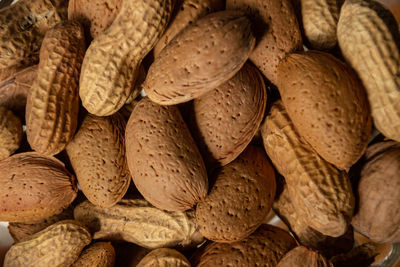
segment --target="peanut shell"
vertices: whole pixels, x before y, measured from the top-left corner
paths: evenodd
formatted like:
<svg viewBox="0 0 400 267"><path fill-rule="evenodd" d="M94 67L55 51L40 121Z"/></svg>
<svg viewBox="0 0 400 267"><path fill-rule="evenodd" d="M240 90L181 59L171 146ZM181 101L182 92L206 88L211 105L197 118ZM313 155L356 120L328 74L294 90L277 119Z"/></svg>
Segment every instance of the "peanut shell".
<svg viewBox="0 0 400 267"><path fill-rule="evenodd" d="M189 262L184 255L175 250L167 248L160 248L152 251L143 258L136 266L139 267L175 267L189 267L191 266Z"/></svg>
<svg viewBox="0 0 400 267"><path fill-rule="evenodd" d="M0 106L0 160L6 159L18 149L20 145L22 139L23 131L21 122L19 118L15 116L12 112L3 106Z"/></svg>
<svg viewBox="0 0 400 267"><path fill-rule="evenodd" d="M303 246L298 246L287 253L279 262L276 266L279 267L299 267L303 266L314 267L333 267L333 264L327 260L324 256L317 252L309 249Z"/></svg>
<svg viewBox="0 0 400 267"><path fill-rule="evenodd" d="M98 242L91 245L84 250L77 260L71 267L113 267L115 260L115 251L113 247L110 242Z"/></svg>

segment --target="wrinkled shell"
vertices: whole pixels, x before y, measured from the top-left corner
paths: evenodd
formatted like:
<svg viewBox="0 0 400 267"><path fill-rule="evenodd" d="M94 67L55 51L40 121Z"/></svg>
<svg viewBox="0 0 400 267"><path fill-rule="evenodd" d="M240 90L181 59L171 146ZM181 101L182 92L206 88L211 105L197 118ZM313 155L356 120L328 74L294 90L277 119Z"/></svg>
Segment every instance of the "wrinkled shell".
<svg viewBox="0 0 400 267"><path fill-rule="evenodd" d="M275 167L285 177L293 204L297 210L301 211L309 225L316 230L326 235L336 237L345 233L354 210L354 198L349 178L346 173L340 171L324 160L312 149L310 145L301 139L283 106L282 101L277 101L272 107L262 127L262 133L264 146Z"/></svg>
<svg viewBox="0 0 400 267"><path fill-rule="evenodd" d="M169 21L173 7L173 0L138 0L136 1L122 1L122 5L118 14L111 26L93 40L86 53L82 68L80 80L80 89L79 93L83 106L91 113L98 116L106 116L111 115L120 109L125 103L132 91L136 81L140 64L142 60L151 50L163 33Z"/></svg>
<svg viewBox="0 0 400 267"><path fill-rule="evenodd" d="M152 251L143 258L136 266L139 267L189 267L191 266L189 262L184 255L175 250L167 248L160 248Z"/></svg>
<svg viewBox="0 0 400 267"><path fill-rule="evenodd" d="M0 106L0 160L6 159L18 149L20 145L22 139L23 131L21 122L19 118L15 116L12 112L3 106Z"/></svg>
<svg viewBox="0 0 400 267"><path fill-rule="evenodd" d="M77 22L69 21L57 25L46 33L40 52L40 62L38 68L37 78L33 84L27 100L26 113L26 123L27 127L26 131L29 144L35 151L47 155L55 155L62 151L71 139L76 130L77 124L79 103L78 92L78 81L81 64L85 51L85 40L82 26Z"/></svg>
<svg viewBox="0 0 400 267"><path fill-rule="evenodd" d="M31 222L47 218L55 214L60 212L65 208L74 200L77 194L77 190L75 182L75 177L66 170L63 163L52 157L44 156L34 152L27 152L14 155L4 160L0 161L0 183L2 186L0 189L0 221L19 222Z"/></svg>
<svg viewBox="0 0 400 267"><path fill-rule="evenodd" d="M84 247L91 242L91 236L87 229L78 222L70 220L66 220L54 224L43 230L12 246L5 256L4 267L20 267L55 266L70 266L79 256Z"/></svg>
<svg viewBox="0 0 400 267"><path fill-rule="evenodd" d="M291 54L279 65L278 70L279 82L278 86L282 101L297 131L313 148L320 156L340 169L348 169L362 156L367 146L371 130L371 120L368 102L364 89L354 72L346 65L330 54L314 51L309 51L301 53Z"/></svg>
<svg viewBox="0 0 400 267"><path fill-rule="evenodd" d="M126 121L121 114L117 113L108 117L98 117L88 114L73 139L68 145L66 149L73 168L82 191L88 199L90 201L97 206L105 208L113 205L119 201L125 194L128 189L131 178L127 165L125 153L125 142L124 138Z"/></svg>
<svg viewBox="0 0 400 267"><path fill-rule="evenodd" d="M165 105L171 105L185 102L198 97L206 93L219 86L231 78L238 72L245 62L253 49L255 44L255 39L251 32L251 25L250 21L242 12L230 11L222 11L207 15L189 26L179 33L160 54L151 65L143 87L151 100L157 103Z"/></svg>
<svg viewBox="0 0 400 267"><path fill-rule="evenodd" d="M240 71L232 78L212 91L198 98L193 101L193 110L188 124L191 131L208 166L209 165L219 165L223 166L234 160L248 145L258 129L264 116L267 97L264 81L260 73L252 64L246 63Z"/></svg>
<svg viewBox="0 0 400 267"><path fill-rule="evenodd" d="M301 33L297 19L294 12L292 4L290 0L227 0L227 9L240 9L248 13L254 25L254 29L257 40L257 44L254 50L250 56L250 59L258 68L273 84L277 85L277 69L278 65L285 57L289 53L303 49Z"/></svg>
<svg viewBox="0 0 400 267"><path fill-rule="evenodd" d="M343 55L357 73L364 85L368 94L368 97L375 126L379 131L387 137L400 142L400 78L399 74L400 70L400 37L398 25L391 13L378 3L372 0L346 0L342 7L337 30L339 45Z"/></svg>
<svg viewBox="0 0 400 267"><path fill-rule="evenodd" d="M152 102L146 97L135 108L128 122L126 130L126 145L128 166L134 182L140 193L153 205L161 209L176 211L181 211L189 209L206 196L208 189L208 182L206 170L200 153L177 107L173 106L161 106Z"/></svg>
<svg viewBox="0 0 400 267"><path fill-rule="evenodd" d="M79 257L77 261L71 267L113 267L115 260L115 251L113 247L110 242L98 242L91 245L85 249Z"/></svg>
<svg viewBox="0 0 400 267"><path fill-rule="evenodd" d="M400 144L393 142L386 142L382 143L378 143L369 147L366 153L366 161L361 170L361 179L358 185L359 206L358 210L353 219L352 224L357 231L376 242L383 243L391 243L400 242L400 197L399 193L400 187Z"/></svg>
<svg viewBox="0 0 400 267"><path fill-rule="evenodd" d="M259 266L274 267L283 256L289 251L296 246L296 242L286 231L271 225L262 225L259 229L246 239L242 241L227 244L221 243L214 243L207 245L201 255L199 255L194 266L202 267L209 266Z"/></svg>
<svg viewBox="0 0 400 267"><path fill-rule="evenodd" d="M181 0L179 5L175 6L176 13L165 32L158 42L154 48L154 57L157 57L165 46L172 41L174 37L186 27L190 25L196 21L200 18L210 13L218 11L223 9L224 5L224 0Z"/></svg>
<svg viewBox="0 0 400 267"><path fill-rule="evenodd" d="M276 266L279 267L300 267L304 266L311 267L333 267L333 264L327 260L324 256L317 252L316 251L310 250L303 246L298 246L287 253L279 262Z"/></svg>
<svg viewBox="0 0 400 267"><path fill-rule="evenodd" d="M250 145L236 160L217 171L215 182L209 194L204 201L198 204L196 210L196 218L200 231L205 238L219 242L233 242L242 240L247 237L257 229L263 222L271 208L275 196L276 184L274 171L267 158L265 153L261 148Z"/></svg>
<svg viewBox="0 0 400 267"><path fill-rule="evenodd" d="M74 215L75 219L85 224L94 234L94 239L121 240L137 244L143 247L154 249L154 248L196 245L203 241L203 237L199 234L195 220L193 211L185 212L171 212L160 210L154 207L146 201L141 199L123 199L111 208L102 209L86 201L77 206L74 211Z"/></svg>

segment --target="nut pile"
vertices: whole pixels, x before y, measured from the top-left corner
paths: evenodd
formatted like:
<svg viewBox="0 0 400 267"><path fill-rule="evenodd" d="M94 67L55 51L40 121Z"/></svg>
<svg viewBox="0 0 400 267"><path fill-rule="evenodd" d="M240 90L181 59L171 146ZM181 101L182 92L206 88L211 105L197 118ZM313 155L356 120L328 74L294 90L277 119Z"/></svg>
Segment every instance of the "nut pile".
<svg viewBox="0 0 400 267"><path fill-rule="evenodd" d="M367 265L373 262L378 244L400 242L400 132L400 30L395 18L387 8L372 0L20 0L0 10L0 221L9 221L9 231L15 242L5 255L4 266L269 266L339 266L359 262ZM283 221L279 227L267 223L276 214ZM360 246L354 239L361 234L370 241Z"/></svg>

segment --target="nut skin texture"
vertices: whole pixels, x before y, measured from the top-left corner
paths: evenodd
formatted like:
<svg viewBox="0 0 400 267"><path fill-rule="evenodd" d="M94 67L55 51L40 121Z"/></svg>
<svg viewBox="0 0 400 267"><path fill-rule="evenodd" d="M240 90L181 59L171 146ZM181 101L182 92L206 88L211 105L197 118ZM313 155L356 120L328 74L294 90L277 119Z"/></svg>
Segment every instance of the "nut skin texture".
<svg viewBox="0 0 400 267"><path fill-rule="evenodd" d="M194 22L200 18L210 13L219 11L223 9L224 5L224 0L181 0L179 5L175 6L177 11L175 15L172 19L167 29L154 48L154 57L158 56L163 48L170 43L173 38L186 27Z"/></svg>
<svg viewBox="0 0 400 267"><path fill-rule="evenodd" d="M71 266L79 256L84 247L91 242L91 236L86 227L78 222L71 220L67 220L58 222L12 246L5 256L4 267L19 267L54 266Z"/></svg>
<svg viewBox="0 0 400 267"><path fill-rule="evenodd" d="M337 25L339 18L340 8L344 1L345 0L301 0L301 4L302 22L305 35L312 48L319 50L329 50L334 48L337 44Z"/></svg>
<svg viewBox="0 0 400 267"><path fill-rule="evenodd" d="M78 259L71 267L113 267L115 262L115 252L114 248L110 242L98 242L91 245L82 252Z"/></svg>
<svg viewBox="0 0 400 267"><path fill-rule="evenodd" d="M372 124L367 97L361 83L354 72L346 65L331 55L323 52L313 51L291 54L282 61L278 68L279 83L278 87L285 107L289 116L298 132L313 148L320 156L340 169L348 169L362 156L368 144Z"/></svg>
<svg viewBox="0 0 400 267"><path fill-rule="evenodd" d="M296 246L295 240L291 237L289 233L281 229L271 225L262 225L259 229L246 239L242 241L226 244L228 243L212 243L206 246L203 252L195 259L195 263L193 266L203 267L210 266L236 266L240 267L251 266L261 266L272 267L276 265L281 258L289 251Z"/></svg>
<svg viewBox="0 0 400 267"><path fill-rule="evenodd" d="M240 155L250 142L258 129L264 116L267 98L266 88L262 77L259 71L251 63L246 63L240 71L232 78L212 91L198 98L193 101L193 108L188 121L188 125L194 138L205 161L207 166L223 166L231 162Z"/></svg>
<svg viewBox="0 0 400 267"><path fill-rule="evenodd" d="M35 152L28 152L14 155L4 160L0 161L0 182L2 185L0 192L0 202L2 205L0 208L0 221L17 222L30 222L44 219L62 211L65 208L74 200L77 194L77 190L75 182L75 177L66 170L62 162L52 157L41 155Z"/></svg>
<svg viewBox="0 0 400 267"><path fill-rule="evenodd" d="M208 190L208 178L202 157L177 107L173 106L161 106L144 97L135 107L127 124L125 137L128 166L134 183L139 191L150 203L158 208L173 211L183 211L191 208L198 202L204 199Z"/></svg>
<svg viewBox="0 0 400 267"><path fill-rule="evenodd" d="M400 215L398 211L400 204L400 198L398 193L400 186L400 146L398 143L389 141L375 144L368 148L366 154L366 161L361 170L361 178L358 186L359 206L358 210L352 220L352 224L357 231L378 243L395 243L400 241Z"/></svg>
<svg viewBox="0 0 400 267"><path fill-rule="evenodd" d="M255 39L252 33L250 20L241 11L222 11L207 15L187 27L176 36L160 54L151 66L143 86L148 97L156 103L164 105L172 105L189 101L202 95L219 86L234 76L243 66L255 45Z"/></svg>
<svg viewBox="0 0 400 267"><path fill-rule="evenodd" d="M11 111L7 109L3 106L0 106L0 160L6 159L19 148L22 139L23 131L21 122L19 118L14 115Z"/></svg>
<svg viewBox="0 0 400 267"><path fill-rule="evenodd" d="M226 5L227 9L239 9L245 11L249 14L253 22L254 31L257 39L257 44L254 50L250 56L250 59L264 75L267 79L277 86L278 81L277 72L277 68L280 61L284 59L287 54L297 51L303 50L302 38L299 26L292 4L290 0L227 0Z"/></svg>
<svg viewBox="0 0 400 267"><path fill-rule="evenodd" d="M95 206L88 201L83 202L76 207L74 211L74 215L75 219L85 224L94 234L94 239L119 240L134 243L140 246L151 249L166 247L173 247L177 246L186 247L200 244L204 239L198 231L195 219L194 211L184 212L170 212L157 209L143 199L124 199L112 207L104 209Z"/></svg>
<svg viewBox="0 0 400 267"><path fill-rule="evenodd" d="M139 267L191 267L190 262L186 258L186 257L179 252L173 249L165 248L160 248L152 251L143 258L136 266Z"/></svg>
<svg viewBox="0 0 400 267"><path fill-rule="evenodd" d="M171 0L140 0L138 1L122 1L122 5L118 14L111 26L93 40L86 53L82 68L80 80L80 89L79 93L83 106L92 114L99 116L107 116L111 115L120 109L125 103L132 91L136 81L142 59L149 53L163 33L169 21L172 11L174 2Z"/></svg>
<svg viewBox="0 0 400 267"><path fill-rule="evenodd" d="M37 57L42 41L47 30L51 28L61 21L66 19L66 13L61 7L68 2L65 0L21 0L15 4L0 10L0 67L1 69L17 65L23 65L37 61Z"/></svg>
<svg viewBox="0 0 400 267"><path fill-rule="evenodd" d="M276 184L274 170L268 161L264 151L258 147L250 145L236 160L222 168L217 174L214 185L205 200L197 205L196 212L196 220L199 226L200 231L205 238L218 242L233 242L245 239L259 227L270 210L274 199L276 188Z"/></svg>
<svg viewBox="0 0 400 267"><path fill-rule="evenodd" d="M29 144L34 150L45 155L55 155L62 151L76 132L79 105L78 88L78 82L81 65L85 51L85 39L82 26L77 21L68 21L59 24L47 32L40 51L40 62L38 68L37 78L33 84L27 99L26 114L26 123L27 127L26 131Z"/></svg>
<svg viewBox="0 0 400 267"><path fill-rule="evenodd" d="M284 176L292 199L296 209L302 212L309 226L325 235L336 237L345 233L348 227L349 221L353 213L354 205L354 198L349 178L345 172L340 171L320 157L299 135L295 129L280 99L272 107L262 127L262 133L264 146L266 151L277 170Z"/></svg>
<svg viewBox="0 0 400 267"><path fill-rule="evenodd" d="M367 92L375 127L385 136L396 141L400 141L400 79L399 75L400 69L400 36L397 24L392 14L377 2L370 0L346 0L342 7L338 24L337 34L340 48L344 57L357 73L364 85Z"/></svg>
<svg viewBox="0 0 400 267"><path fill-rule="evenodd" d="M128 189L131 178L126 161L125 148L125 142L124 138L126 122L121 114L117 113L108 117L99 117L88 114L83 121L82 125L73 139L68 145L66 149L68 155L80 186L83 192L90 202L98 206L104 208L110 207L122 199Z"/></svg>
<svg viewBox="0 0 400 267"><path fill-rule="evenodd" d="M298 246L287 253L279 262L275 267L300 267L304 266L313 267L333 267L333 264L327 260L324 256L317 252L309 249L303 246Z"/></svg>

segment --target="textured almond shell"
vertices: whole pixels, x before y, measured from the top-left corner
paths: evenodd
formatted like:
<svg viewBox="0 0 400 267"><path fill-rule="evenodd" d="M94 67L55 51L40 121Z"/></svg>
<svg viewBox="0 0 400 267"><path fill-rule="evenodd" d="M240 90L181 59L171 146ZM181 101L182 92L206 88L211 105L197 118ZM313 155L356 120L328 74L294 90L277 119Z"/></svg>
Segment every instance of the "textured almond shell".
<svg viewBox="0 0 400 267"><path fill-rule="evenodd" d="M324 256L317 252L309 249L303 246L298 246L287 253L279 262L275 267L300 267L304 266L311 267L333 267L333 264L327 260Z"/></svg>
<svg viewBox="0 0 400 267"><path fill-rule="evenodd" d="M3 106L0 106L0 160L6 159L19 148L22 139L23 131L21 122L19 118L15 116L12 112Z"/></svg>
<svg viewBox="0 0 400 267"><path fill-rule="evenodd" d="M75 182L75 177L66 170L63 163L52 157L42 156L35 152L27 152L14 155L4 160L0 161L0 183L2 186L0 192L0 221L19 222L29 222L44 219L57 213L68 206L75 198L77 194L77 190Z"/></svg>
<svg viewBox="0 0 400 267"><path fill-rule="evenodd" d="M78 89L78 82L81 65L85 51L85 40L82 26L77 21L67 21L59 24L47 32L40 51L40 62L38 68L37 78L33 84L27 100L26 113L27 136L30 146L36 151L46 155L55 155L62 151L73 136L76 130L77 124L79 104Z"/></svg>
<svg viewBox="0 0 400 267"><path fill-rule="evenodd" d="M110 242L98 242L91 245L84 250L77 260L71 267L113 267L115 262L115 251L113 247Z"/></svg>
<svg viewBox="0 0 400 267"><path fill-rule="evenodd" d="M177 251L172 249L166 248L160 248L152 251L145 256L136 266L139 267L191 267L190 262L186 258L186 257Z"/></svg>
<svg viewBox="0 0 400 267"><path fill-rule="evenodd" d="M367 91L372 114L376 128L387 137L400 142L400 49L400 36L398 26L392 14L377 2L370 0L346 0L342 7L337 30L339 45L343 55L357 73L362 81Z"/></svg>
<svg viewBox="0 0 400 267"><path fill-rule="evenodd" d="M256 230L263 222L271 208L275 195L276 185L274 169L269 163L265 153L261 148L250 145L236 160L216 172L215 182L210 192L205 199L197 205L196 212L196 218L200 231L205 238L219 242L233 242L243 240Z"/></svg>
<svg viewBox="0 0 400 267"><path fill-rule="evenodd" d="M194 211L184 212L170 212L157 209L143 199L124 199L112 207L104 209L95 206L87 201L80 204L75 208L74 213L75 219L85 224L94 234L94 239L119 240L134 243L143 247L152 249L164 247L171 247L180 246L185 247L199 244L203 241L203 237L199 234L195 220Z"/></svg>
<svg viewBox="0 0 400 267"><path fill-rule="evenodd" d="M279 99L272 107L262 127L262 133L264 146L276 169L284 176L288 186L289 191L296 209L300 209L305 214L308 225L322 233L334 237L342 235L346 232L354 207L354 198L349 178L346 173L340 171L324 160L312 149L310 145L301 139L283 106L282 102Z"/></svg>
<svg viewBox="0 0 400 267"><path fill-rule="evenodd" d="M320 156L340 169L348 169L361 157L367 146L371 130L371 120L368 102L363 86L353 71L345 64L330 54L314 51L291 54L282 61L278 68L279 82L278 86L282 101L297 131L313 148Z"/></svg>
<svg viewBox="0 0 400 267"><path fill-rule="evenodd" d="M214 89L234 76L244 64L255 45L255 39L251 31L251 25L250 21L242 12L234 11L222 11L210 14L198 20L181 31L158 56L150 67L144 84L143 85L146 93L152 101L165 105L171 105L185 102L198 97Z"/></svg>
<svg viewBox="0 0 400 267"><path fill-rule="evenodd" d="M121 114L117 113L108 117L98 117L88 114L83 121L81 126L77 133L67 147L66 150L71 163L82 191L88 199L90 201L97 206L105 208L113 205L119 201L125 194L128 189L131 178L127 165L125 153L125 142L124 138L126 121Z"/></svg>
<svg viewBox="0 0 400 267"><path fill-rule="evenodd" d="M188 125L207 165L219 165L223 166L234 160L248 145L258 129L264 116L267 97L265 85L262 77L256 67L247 62L240 71L232 78L212 91L198 98L193 101L193 108Z"/></svg>
<svg viewBox="0 0 400 267"><path fill-rule="evenodd" d="M94 39L88 49L83 63L80 81L80 89L79 93L83 106L91 113L98 116L106 116L111 115L120 109L128 98L132 91L137 77L140 64L142 60L151 50L163 33L169 21L173 7L173 0L138 0L136 1L123 1L119 12L113 23L102 33Z"/></svg>
<svg viewBox="0 0 400 267"><path fill-rule="evenodd" d="M300 29L291 1L289 0L227 0L226 5L227 9L239 9L247 12L254 24L254 29L257 40L257 44L254 50L250 55L250 59L257 67L272 83L276 85L278 81L277 76L277 67L281 60L289 53L303 49Z"/></svg>
<svg viewBox="0 0 400 267"><path fill-rule="evenodd" d="M190 25L200 18L210 13L218 11L223 9L224 5L224 0L180 0L178 5L175 6L176 13L165 32L157 43L154 49L154 57L157 57L165 46L172 41L174 37L186 27Z"/></svg>
<svg viewBox="0 0 400 267"><path fill-rule="evenodd" d="M206 170L200 153L177 107L173 106L161 106L152 102L147 97L139 102L133 111L127 125L125 138L126 138L127 161L134 183L141 194L153 205L161 209L176 211L181 211L189 209L206 196L208 189L208 182Z"/></svg>

